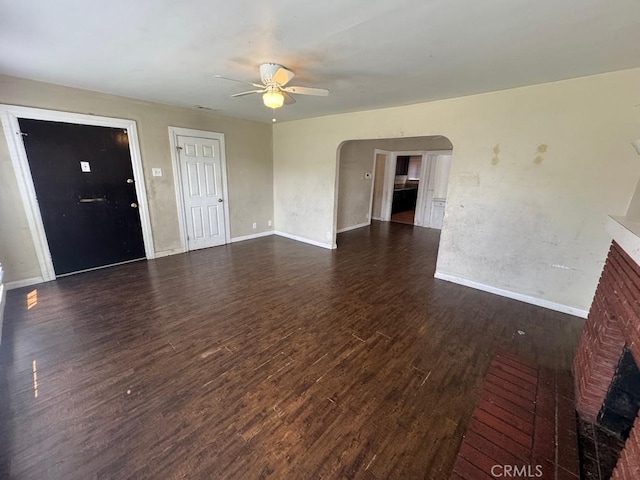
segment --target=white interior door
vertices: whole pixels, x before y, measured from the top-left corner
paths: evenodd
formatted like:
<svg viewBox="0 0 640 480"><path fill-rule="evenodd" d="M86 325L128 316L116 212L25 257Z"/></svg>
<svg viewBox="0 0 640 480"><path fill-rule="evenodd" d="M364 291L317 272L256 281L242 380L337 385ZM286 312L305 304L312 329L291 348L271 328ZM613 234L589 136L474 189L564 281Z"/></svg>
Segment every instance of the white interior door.
<svg viewBox="0 0 640 480"><path fill-rule="evenodd" d="M187 233L187 244L188 250L200 249L225 244L225 223L223 201L222 165L220 151L220 141L212 139L184 136L177 136L178 144L185 221Z"/></svg>

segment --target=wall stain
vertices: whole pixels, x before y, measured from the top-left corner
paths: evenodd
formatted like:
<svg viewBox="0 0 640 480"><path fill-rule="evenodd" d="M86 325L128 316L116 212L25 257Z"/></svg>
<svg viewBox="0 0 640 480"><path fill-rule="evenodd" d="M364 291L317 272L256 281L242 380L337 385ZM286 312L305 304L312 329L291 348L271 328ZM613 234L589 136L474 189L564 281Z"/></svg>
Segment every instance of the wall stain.
<svg viewBox="0 0 640 480"><path fill-rule="evenodd" d="M500 149L499 144L496 144L493 149L494 155L494 156L491 161L492 166L493 165L497 165L500 161L499 157Z"/></svg>
<svg viewBox="0 0 640 480"><path fill-rule="evenodd" d="M533 163L537 165L540 165L544 160L544 159L541 154L545 153L547 151L548 145L544 144L540 144L539 146L538 144L537 151L538 155L534 158Z"/></svg>

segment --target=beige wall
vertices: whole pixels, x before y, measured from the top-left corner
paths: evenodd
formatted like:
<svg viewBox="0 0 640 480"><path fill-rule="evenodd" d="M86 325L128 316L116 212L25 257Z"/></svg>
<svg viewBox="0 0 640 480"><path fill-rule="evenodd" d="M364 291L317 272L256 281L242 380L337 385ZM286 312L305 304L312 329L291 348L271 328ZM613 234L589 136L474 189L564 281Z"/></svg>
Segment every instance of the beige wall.
<svg viewBox="0 0 640 480"><path fill-rule="evenodd" d="M624 215L640 175L640 162L629 142L640 135L640 68L566 81L402 107L331 116L279 124L274 127L272 148L271 125L218 116L212 113L161 105L8 77L0 76L0 103L20 105L133 119L137 121L156 251L163 254L180 248L167 129L168 125L225 133L228 162L232 237L252 234L251 222L258 221L258 232L268 230L265 223L273 217L276 230L331 246L334 241L337 218L337 157L340 144L346 140L445 135L454 145L446 213L438 261L438 271L478 283L585 310L589 305L610 239L604 227L607 214ZM15 177L3 138L0 142L0 254L9 281L39 276L38 266L15 181ZM163 167L164 178L149 176L150 167Z"/></svg>
<svg viewBox="0 0 640 480"><path fill-rule="evenodd" d="M384 175L386 167L386 161L390 160L390 155L382 154L377 154L376 157L374 181L374 187L372 203L372 210L371 215L372 219L380 219L382 214L383 197L384 187Z"/></svg>
<svg viewBox="0 0 640 480"><path fill-rule="evenodd" d="M416 151L447 150L451 149L451 144L446 137L437 136L433 137L393 139L361 140L348 141L343 144L339 151L338 200L337 226L338 230L369 222L369 210L371 198L372 179L364 179L364 173L373 173L374 167L373 163L375 149L390 151ZM380 198L374 200L376 207L374 217L379 217L380 207Z"/></svg>
<svg viewBox="0 0 640 480"><path fill-rule="evenodd" d="M589 307L610 240L605 229L607 214L624 215L640 175L640 162L629 141L638 137L640 126L640 68L588 77L473 96L401 107L281 123L274 127L275 220L277 229L316 241L332 244L335 231L337 149L344 140L444 134L454 144L446 211L437 264L438 272L581 310Z"/></svg>
<svg viewBox="0 0 640 480"><path fill-rule="evenodd" d="M182 127L224 133L225 137L228 180L231 238L271 230L267 223L273 216L272 126L268 124L220 116L210 112L168 106L0 75L0 103L130 119L137 122L155 249L158 254L174 252L181 248L169 143L168 126ZM0 261L6 267L6 281L15 281L41 276L16 183L16 178L8 153L5 139L3 134L0 143ZM163 177L151 177L151 167L162 167ZM258 222L257 230L252 229L252 222Z"/></svg>
<svg viewBox="0 0 640 480"><path fill-rule="evenodd" d="M339 156L338 197L337 230L339 230L369 222L369 207L371 199L371 190L373 185L374 159L374 148L361 149L360 142L347 142L342 145ZM372 173L371 178L365 179L365 173Z"/></svg>

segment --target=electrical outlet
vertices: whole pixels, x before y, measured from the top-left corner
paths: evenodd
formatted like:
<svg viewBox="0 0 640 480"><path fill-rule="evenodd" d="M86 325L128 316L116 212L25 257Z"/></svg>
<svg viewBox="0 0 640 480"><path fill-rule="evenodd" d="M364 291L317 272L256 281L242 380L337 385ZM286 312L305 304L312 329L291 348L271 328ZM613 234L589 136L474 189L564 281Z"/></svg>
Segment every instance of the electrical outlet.
<svg viewBox="0 0 640 480"><path fill-rule="evenodd" d="M254 229L257 229L257 224L255 221L252 225L253 230Z"/></svg>
<svg viewBox="0 0 640 480"><path fill-rule="evenodd" d="M152 168L152 176L157 177L161 177L162 175L162 169L160 168Z"/></svg>
<svg viewBox="0 0 640 480"><path fill-rule="evenodd" d="M268 226L271 227L272 225L272 220L269 220L268 222Z"/></svg>

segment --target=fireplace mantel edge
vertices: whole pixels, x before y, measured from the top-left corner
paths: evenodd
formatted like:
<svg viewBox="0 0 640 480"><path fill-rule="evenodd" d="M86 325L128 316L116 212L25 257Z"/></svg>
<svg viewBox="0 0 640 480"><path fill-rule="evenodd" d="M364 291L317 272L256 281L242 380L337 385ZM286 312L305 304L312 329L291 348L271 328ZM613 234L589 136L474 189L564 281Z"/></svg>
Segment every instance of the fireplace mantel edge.
<svg viewBox="0 0 640 480"><path fill-rule="evenodd" d="M631 218L624 216L609 216L607 224L607 230L614 240L636 263L640 265L640 218Z"/></svg>

